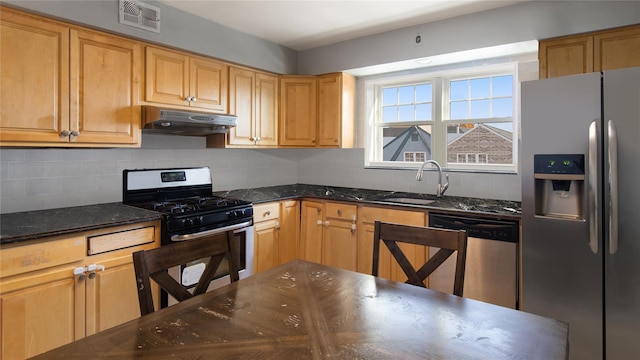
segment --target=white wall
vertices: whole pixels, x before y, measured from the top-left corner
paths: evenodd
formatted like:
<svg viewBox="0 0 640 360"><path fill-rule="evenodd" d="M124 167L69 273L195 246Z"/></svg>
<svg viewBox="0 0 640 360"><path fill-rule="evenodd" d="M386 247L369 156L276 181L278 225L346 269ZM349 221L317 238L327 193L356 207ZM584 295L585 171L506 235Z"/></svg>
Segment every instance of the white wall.
<svg viewBox="0 0 640 360"><path fill-rule="evenodd" d="M307 50L299 52L299 74L320 74L426 57L486 47L554 37L640 23L640 1L543 1L535 0L421 25L414 26ZM416 47L414 40L416 33L422 33L422 45Z"/></svg>

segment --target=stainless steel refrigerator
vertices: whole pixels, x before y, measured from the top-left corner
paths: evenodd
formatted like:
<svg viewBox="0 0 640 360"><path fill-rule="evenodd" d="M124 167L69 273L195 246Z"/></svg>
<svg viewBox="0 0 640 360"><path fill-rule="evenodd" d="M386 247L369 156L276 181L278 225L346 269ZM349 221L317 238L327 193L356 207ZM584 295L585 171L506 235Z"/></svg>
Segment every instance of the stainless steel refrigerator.
<svg viewBox="0 0 640 360"><path fill-rule="evenodd" d="M615 360L640 359L640 67L611 71L524 82L521 89L521 110L522 148L521 159L522 193L522 310L568 322L570 360L602 359Z"/></svg>

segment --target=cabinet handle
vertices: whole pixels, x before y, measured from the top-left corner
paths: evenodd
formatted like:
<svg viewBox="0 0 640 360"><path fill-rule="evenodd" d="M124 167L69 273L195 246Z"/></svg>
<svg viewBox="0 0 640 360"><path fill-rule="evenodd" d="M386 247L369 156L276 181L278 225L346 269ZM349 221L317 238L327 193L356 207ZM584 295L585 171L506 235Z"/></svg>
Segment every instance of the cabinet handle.
<svg viewBox="0 0 640 360"><path fill-rule="evenodd" d="M356 230L356 224L352 224L351 229L351 233L354 234L355 234Z"/></svg>
<svg viewBox="0 0 640 360"><path fill-rule="evenodd" d="M329 225L330 227L330 221L326 221L325 220L324 225L328 227Z"/></svg>
<svg viewBox="0 0 640 360"><path fill-rule="evenodd" d="M342 210L340 209L337 210L337 215L340 216L342 216Z"/></svg>
<svg viewBox="0 0 640 360"><path fill-rule="evenodd" d="M190 101L195 102L197 101L197 98L193 97L192 96Z"/></svg>
<svg viewBox="0 0 640 360"><path fill-rule="evenodd" d="M88 277L90 278L88 279L94 279L96 276L96 271L104 271L105 269L104 265L96 264L89 264L86 269L89 273Z"/></svg>
<svg viewBox="0 0 640 360"><path fill-rule="evenodd" d="M270 211L266 211L264 214L264 216L268 216L272 213Z"/></svg>
<svg viewBox="0 0 640 360"><path fill-rule="evenodd" d="M86 279L86 273L85 275L86 268L84 267L78 267L73 270L73 274L74 276L78 276L78 279L81 281Z"/></svg>
<svg viewBox="0 0 640 360"><path fill-rule="evenodd" d="M275 229L278 230L280 230L280 225L279 221L276 221Z"/></svg>
<svg viewBox="0 0 640 360"><path fill-rule="evenodd" d="M323 221L321 220L317 220L317 225L323 225Z"/></svg>
<svg viewBox="0 0 640 360"><path fill-rule="evenodd" d="M72 133L67 129L65 129L60 132L60 135L66 137L70 135Z"/></svg>
<svg viewBox="0 0 640 360"><path fill-rule="evenodd" d="M70 135L75 137L79 136L79 131L75 130L74 130L72 131L71 131Z"/></svg>

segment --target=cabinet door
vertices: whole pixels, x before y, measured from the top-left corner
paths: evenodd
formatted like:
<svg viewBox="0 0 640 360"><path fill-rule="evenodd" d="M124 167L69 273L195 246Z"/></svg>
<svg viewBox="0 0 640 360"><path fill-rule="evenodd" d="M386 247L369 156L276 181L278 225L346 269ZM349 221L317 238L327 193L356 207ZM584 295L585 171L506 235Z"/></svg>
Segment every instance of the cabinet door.
<svg viewBox="0 0 640 360"><path fill-rule="evenodd" d="M44 142L67 142L69 137L59 135L62 131L69 128L69 29L56 23L45 21L37 17L18 14L4 7L0 13L0 36L2 47L0 54L1 79L0 84L0 98L2 102L0 109L0 142L5 145L15 141Z"/></svg>
<svg viewBox="0 0 640 360"><path fill-rule="evenodd" d="M71 72L70 91L70 130L79 132L79 136L71 136L71 141L90 143L135 144L139 142L140 133L140 110L138 104L140 90L141 62L140 43L87 31L71 30L71 59L70 66Z"/></svg>
<svg viewBox="0 0 640 360"><path fill-rule="evenodd" d="M315 77L295 76L285 76L280 78L279 144L282 146L298 146L315 147L317 142L317 80Z"/></svg>
<svg viewBox="0 0 640 360"><path fill-rule="evenodd" d="M229 69L229 112L234 115L238 116L237 125L229 130L228 137L228 143L231 145L254 145L255 123L255 112L254 105L256 101L255 96L256 81L255 72L249 70L231 67Z"/></svg>
<svg viewBox="0 0 640 360"><path fill-rule="evenodd" d="M227 113L227 65L221 62L203 58L195 57L190 59L189 96L196 98L189 103L191 107L201 108L215 111L223 113Z"/></svg>
<svg viewBox="0 0 640 360"><path fill-rule="evenodd" d="M147 46L146 51L145 84L145 101L184 106L188 105L187 97L189 89L189 57L181 53Z"/></svg>
<svg viewBox="0 0 640 360"><path fill-rule="evenodd" d="M357 271L357 240L356 231L357 207L352 205L333 203L325 203L325 224L322 253L322 260L324 264L349 270Z"/></svg>
<svg viewBox="0 0 640 360"><path fill-rule="evenodd" d="M279 243L279 264L283 264L299 258L299 241L300 211L300 201L295 200L281 202L281 215L279 235L278 239Z"/></svg>
<svg viewBox="0 0 640 360"><path fill-rule="evenodd" d="M24 289L4 294L0 298L0 312L2 344L1 354L3 359L22 359L31 357L82 338L85 333L84 323L85 319L84 308L84 281L73 275L73 268L65 268L61 270L41 273L34 277L25 278L24 281L30 284L34 282L38 285L23 286L19 284L13 284Z"/></svg>
<svg viewBox="0 0 640 360"><path fill-rule="evenodd" d="M323 204L319 202L309 201L303 201L301 204L301 233L300 254L302 259L318 263L322 263L322 249L323 227Z"/></svg>
<svg viewBox="0 0 640 360"><path fill-rule="evenodd" d="M105 270L96 272L95 277L86 279L86 304L87 308L86 331L87 336L123 323L136 318L140 317L139 303L135 280L135 272L130 254L127 256L98 263L105 266Z"/></svg>
<svg viewBox="0 0 640 360"><path fill-rule="evenodd" d="M255 103L255 133L259 139L257 145L266 146L278 146L278 139L278 77L274 75L262 73L256 73L256 80Z"/></svg>
<svg viewBox="0 0 640 360"><path fill-rule="evenodd" d="M632 27L602 32L594 35L594 52L595 56L594 63L594 67L595 71L603 71L640 66L640 25Z"/></svg>
<svg viewBox="0 0 640 360"><path fill-rule="evenodd" d="M278 265L278 224L279 220L268 220L270 221L259 222L254 225L255 236L254 243L254 254L255 262L254 271L257 273L270 269Z"/></svg>
<svg viewBox="0 0 640 360"><path fill-rule="evenodd" d="M341 74L330 74L319 77L318 82L318 140L318 146L340 147L342 114L342 78Z"/></svg>
<svg viewBox="0 0 640 360"><path fill-rule="evenodd" d="M540 41L539 46L539 78L549 78L577 74L592 72L594 71L593 56L593 36L589 35L581 35Z"/></svg>
<svg viewBox="0 0 640 360"><path fill-rule="evenodd" d="M358 225L358 271L364 273L371 274L372 269L373 247L374 223L377 220L401 224L421 226L425 225L425 212L398 210L386 208L362 207L359 212ZM379 270L379 276L381 277L403 282L407 280L406 277L391 255L389 251L385 246L381 246ZM407 244L402 244L401 247L413 265L422 264L426 261L427 251L425 247Z"/></svg>

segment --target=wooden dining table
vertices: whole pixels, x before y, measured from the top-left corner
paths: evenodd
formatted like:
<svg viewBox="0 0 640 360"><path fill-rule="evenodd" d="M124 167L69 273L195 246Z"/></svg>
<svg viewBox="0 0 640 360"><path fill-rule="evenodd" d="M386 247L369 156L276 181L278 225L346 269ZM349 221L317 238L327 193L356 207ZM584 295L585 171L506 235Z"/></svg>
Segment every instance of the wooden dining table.
<svg viewBox="0 0 640 360"><path fill-rule="evenodd" d="M568 355L568 325L563 322L515 310L372 276L300 260L299 259L212 291L42 354L34 359L131 359L135 358L158 359L469 359L538 359L543 360L566 359Z"/></svg>

